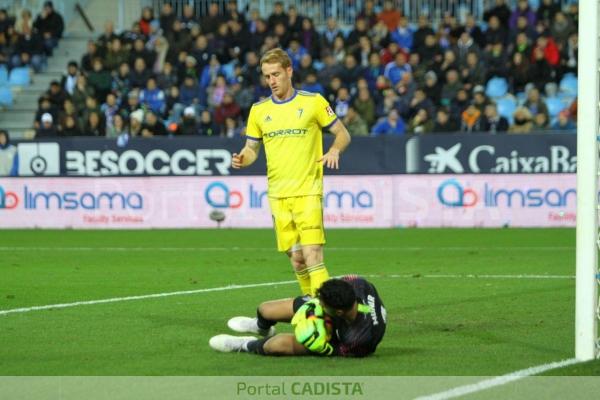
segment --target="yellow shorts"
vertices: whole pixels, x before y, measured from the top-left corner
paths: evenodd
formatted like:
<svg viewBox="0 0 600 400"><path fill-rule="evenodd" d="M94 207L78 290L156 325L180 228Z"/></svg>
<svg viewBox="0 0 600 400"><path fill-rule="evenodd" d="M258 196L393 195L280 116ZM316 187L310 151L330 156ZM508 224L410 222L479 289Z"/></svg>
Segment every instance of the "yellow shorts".
<svg viewBox="0 0 600 400"><path fill-rule="evenodd" d="M269 198L270 205L272 213L274 226L276 232L277 246L279 251L284 252L289 251L295 244L306 245L325 244L325 237L323 223L323 205L321 196L311 195L313 196L303 196L283 198Z"/></svg>

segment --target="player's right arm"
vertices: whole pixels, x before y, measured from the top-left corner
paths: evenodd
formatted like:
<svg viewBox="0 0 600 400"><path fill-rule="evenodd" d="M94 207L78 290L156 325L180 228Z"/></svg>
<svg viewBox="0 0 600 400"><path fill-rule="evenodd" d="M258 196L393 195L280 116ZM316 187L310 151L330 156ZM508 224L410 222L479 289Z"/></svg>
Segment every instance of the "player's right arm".
<svg viewBox="0 0 600 400"><path fill-rule="evenodd" d="M254 163L258 157L260 150L261 145L260 141L258 141L251 139L247 139L246 143L243 149L238 153L234 153L232 156L232 168L237 169L244 168Z"/></svg>
<svg viewBox="0 0 600 400"><path fill-rule="evenodd" d="M232 167L235 169L245 168L254 163L258 157L260 150L262 139L262 132L258 123L257 122L257 112L254 104L251 108L248 118L246 130L246 135L247 139L244 148L238 153L234 153L232 156Z"/></svg>

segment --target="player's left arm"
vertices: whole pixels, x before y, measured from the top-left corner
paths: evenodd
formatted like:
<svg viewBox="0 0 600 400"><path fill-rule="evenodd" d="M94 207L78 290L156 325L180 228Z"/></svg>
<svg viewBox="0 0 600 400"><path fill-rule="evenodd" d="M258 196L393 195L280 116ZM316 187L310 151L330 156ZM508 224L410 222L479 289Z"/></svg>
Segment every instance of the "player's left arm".
<svg viewBox="0 0 600 400"><path fill-rule="evenodd" d="M318 162L323 162L324 165L331 169L339 169L339 158L341 153L347 148L351 141L350 135L344 124L338 118L329 129L331 133L335 136L334 142L329 149Z"/></svg>

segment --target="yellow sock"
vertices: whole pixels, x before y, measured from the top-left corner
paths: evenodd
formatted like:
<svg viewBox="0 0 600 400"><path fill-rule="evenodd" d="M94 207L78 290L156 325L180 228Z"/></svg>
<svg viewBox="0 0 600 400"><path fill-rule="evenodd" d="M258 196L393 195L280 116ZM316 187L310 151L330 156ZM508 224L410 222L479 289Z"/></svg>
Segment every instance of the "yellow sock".
<svg viewBox="0 0 600 400"><path fill-rule="evenodd" d="M311 279L310 277L307 269L303 269L305 270L295 272L297 280L298 280L302 294L303 295L307 295L311 293Z"/></svg>
<svg viewBox="0 0 600 400"><path fill-rule="evenodd" d="M310 281L310 293L313 298L316 294L316 292L325 281L329 279L329 274L323 262L314 266L306 268L306 270L308 273Z"/></svg>

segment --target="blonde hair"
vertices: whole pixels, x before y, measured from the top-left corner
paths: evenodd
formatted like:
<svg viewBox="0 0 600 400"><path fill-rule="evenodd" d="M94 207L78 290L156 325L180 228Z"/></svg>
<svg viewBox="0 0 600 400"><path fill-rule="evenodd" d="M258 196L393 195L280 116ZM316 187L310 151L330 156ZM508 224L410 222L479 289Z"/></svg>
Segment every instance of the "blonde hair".
<svg viewBox="0 0 600 400"><path fill-rule="evenodd" d="M260 66L266 63L271 64L279 63L285 69L291 66L292 64L291 60L289 56L285 51L280 48L275 48L266 52L262 57L260 61Z"/></svg>

